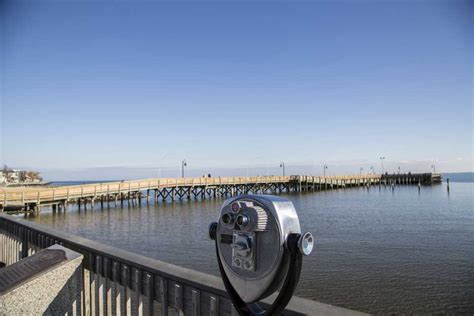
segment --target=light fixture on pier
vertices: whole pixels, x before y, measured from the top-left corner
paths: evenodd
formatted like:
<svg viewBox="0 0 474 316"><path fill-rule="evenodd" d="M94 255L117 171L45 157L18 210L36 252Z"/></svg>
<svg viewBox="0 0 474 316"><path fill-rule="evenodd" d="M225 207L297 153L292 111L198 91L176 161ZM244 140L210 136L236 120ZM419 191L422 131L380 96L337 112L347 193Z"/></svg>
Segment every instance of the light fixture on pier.
<svg viewBox="0 0 474 316"><path fill-rule="evenodd" d="M326 165L323 166L323 170L324 178L326 175L326 169L328 169L328 166Z"/></svg>
<svg viewBox="0 0 474 316"><path fill-rule="evenodd" d="M285 175L285 164L286 163L282 162L280 164L281 169L282 167L282 173L284 177Z"/></svg>
<svg viewBox="0 0 474 316"><path fill-rule="evenodd" d="M186 159L183 159L182 162L182 171L181 169L182 173L182 177L183 179L185 175L184 170L184 169L187 165Z"/></svg>
<svg viewBox="0 0 474 316"><path fill-rule="evenodd" d="M385 160L385 156L381 157L380 158L382 166L382 175L384 172L384 166L383 161Z"/></svg>

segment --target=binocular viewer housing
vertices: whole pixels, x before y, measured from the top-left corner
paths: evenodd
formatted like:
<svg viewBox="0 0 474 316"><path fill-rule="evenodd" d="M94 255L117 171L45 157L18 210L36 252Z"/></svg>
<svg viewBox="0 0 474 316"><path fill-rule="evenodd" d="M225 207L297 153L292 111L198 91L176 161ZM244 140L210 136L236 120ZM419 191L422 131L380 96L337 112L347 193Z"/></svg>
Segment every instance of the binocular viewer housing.
<svg viewBox="0 0 474 316"><path fill-rule="evenodd" d="M218 221L210 224L210 237L216 241L216 250L222 277L233 302L236 307L240 306L238 299L245 305L258 301L270 295L280 289L280 296L291 291L290 298L298 280L301 269L301 256L311 253L313 246L313 236L309 233L301 234L301 230L298 216L292 202L281 197L265 195L243 195L226 200L220 210ZM234 293L238 297L236 302L232 297Z"/></svg>

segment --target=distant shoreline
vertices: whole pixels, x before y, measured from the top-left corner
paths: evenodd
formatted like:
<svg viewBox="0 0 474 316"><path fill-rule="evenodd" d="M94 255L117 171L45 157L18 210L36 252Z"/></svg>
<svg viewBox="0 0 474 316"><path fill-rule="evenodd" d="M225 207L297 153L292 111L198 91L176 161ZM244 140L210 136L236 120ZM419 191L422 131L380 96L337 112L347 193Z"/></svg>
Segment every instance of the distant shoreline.
<svg viewBox="0 0 474 316"><path fill-rule="evenodd" d="M14 183L0 184L0 187L39 187L48 186L49 184L49 182L32 182L34 183L28 182L17 182L19 183Z"/></svg>
<svg viewBox="0 0 474 316"><path fill-rule="evenodd" d="M78 185L93 184L113 182L117 182L122 180L82 180L80 181L52 181L37 183L20 183L0 184L0 188L17 188L28 187L32 188L37 187L50 187L71 186Z"/></svg>
<svg viewBox="0 0 474 316"><path fill-rule="evenodd" d="M52 187L61 186L65 186L80 185L89 184L100 183L117 182L122 180L83 180L81 181L51 181L46 184L48 186L54 186Z"/></svg>

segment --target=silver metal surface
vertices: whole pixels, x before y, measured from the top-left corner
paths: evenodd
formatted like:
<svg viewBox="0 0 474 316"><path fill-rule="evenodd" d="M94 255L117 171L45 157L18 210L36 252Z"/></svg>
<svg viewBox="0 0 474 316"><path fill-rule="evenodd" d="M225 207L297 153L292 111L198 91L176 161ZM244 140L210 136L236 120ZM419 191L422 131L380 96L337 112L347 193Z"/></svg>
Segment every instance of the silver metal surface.
<svg viewBox="0 0 474 316"><path fill-rule="evenodd" d="M255 247L253 245L255 237L255 233L240 232L233 234L233 241L231 245L233 250L232 255L232 266L234 267L251 271L255 271Z"/></svg>
<svg viewBox="0 0 474 316"><path fill-rule="evenodd" d="M223 264L223 268L229 280L243 301L247 303L253 302L268 296L279 287L289 268L288 257L284 255L286 240L289 234L294 233L301 234L299 220L292 202L279 197L267 195L242 195L225 201L220 211L216 235L218 242L219 256ZM233 220L229 220L231 216Z"/></svg>
<svg viewBox="0 0 474 316"><path fill-rule="evenodd" d="M313 249L314 239L311 233L309 232L305 232L307 233L302 234L299 239L298 242L298 247L301 254L305 255L309 255L312 251Z"/></svg>

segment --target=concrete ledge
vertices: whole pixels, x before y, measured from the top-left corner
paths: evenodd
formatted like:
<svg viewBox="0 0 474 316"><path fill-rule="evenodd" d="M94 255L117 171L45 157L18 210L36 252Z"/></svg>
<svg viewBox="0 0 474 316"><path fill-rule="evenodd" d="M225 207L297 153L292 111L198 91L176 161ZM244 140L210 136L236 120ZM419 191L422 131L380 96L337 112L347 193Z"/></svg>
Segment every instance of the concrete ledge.
<svg viewBox="0 0 474 316"><path fill-rule="evenodd" d="M6 283L0 296L0 315L31 315L35 314L52 315L66 314L71 315L80 315L81 311L81 303L82 265L83 256L73 251L58 245L54 245L41 251L34 255L0 270L0 276ZM47 262L48 258L58 254L58 249L63 256L62 260L58 260Z"/></svg>

